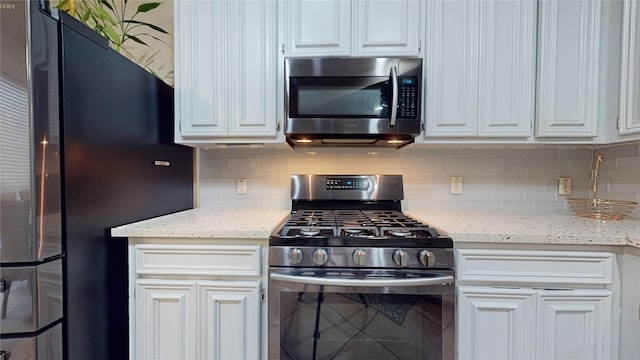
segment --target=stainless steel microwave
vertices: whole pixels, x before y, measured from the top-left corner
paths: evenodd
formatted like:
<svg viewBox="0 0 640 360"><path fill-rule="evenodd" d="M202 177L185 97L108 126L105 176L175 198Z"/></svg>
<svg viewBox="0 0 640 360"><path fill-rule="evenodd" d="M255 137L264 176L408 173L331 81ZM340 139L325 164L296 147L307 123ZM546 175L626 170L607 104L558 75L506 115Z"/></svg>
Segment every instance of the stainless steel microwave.
<svg viewBox="0 0 640 360"><path fill-rule="evenodd" d="M400 148L413 142L415 138L421 131L422 59L414 58L290 58L285 60L285 135L290 146L311 145L357 146L384 146Z"/></svg>

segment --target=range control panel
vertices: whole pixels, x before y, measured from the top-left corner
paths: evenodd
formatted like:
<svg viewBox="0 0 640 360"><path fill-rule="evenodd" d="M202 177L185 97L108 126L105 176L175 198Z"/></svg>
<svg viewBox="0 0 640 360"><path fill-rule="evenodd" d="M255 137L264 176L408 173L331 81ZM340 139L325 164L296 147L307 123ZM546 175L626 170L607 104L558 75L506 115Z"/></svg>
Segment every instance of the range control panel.
<svg viewBox="0 0 640 360"><path fill-rule="evenodd" d="M369 187L369 180L365 178L326 178L326 190L367 190Z"/></svg>

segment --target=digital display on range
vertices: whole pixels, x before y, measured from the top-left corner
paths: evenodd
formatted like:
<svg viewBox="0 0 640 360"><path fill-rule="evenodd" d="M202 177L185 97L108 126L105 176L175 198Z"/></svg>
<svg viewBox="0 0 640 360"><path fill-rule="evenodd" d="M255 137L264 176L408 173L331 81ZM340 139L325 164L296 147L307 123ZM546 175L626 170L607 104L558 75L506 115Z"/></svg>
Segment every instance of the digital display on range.
<svg viewBox="0 0 640 360"><path fill-rule="evenodd" d="M369 180L365 178L326 178L326 190L367 190L369 187Z"/></svg>

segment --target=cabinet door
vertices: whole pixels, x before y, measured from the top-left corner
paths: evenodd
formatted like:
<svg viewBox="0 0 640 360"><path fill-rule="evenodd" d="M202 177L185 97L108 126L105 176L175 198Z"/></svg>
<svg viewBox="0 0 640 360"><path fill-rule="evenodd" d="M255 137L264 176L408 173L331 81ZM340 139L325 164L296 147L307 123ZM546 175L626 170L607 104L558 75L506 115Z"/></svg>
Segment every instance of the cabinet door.
<svg viewBox="0 0 640 360"><path fill-rule="evenodd" d="M178 134L183 137L212 136L225 136L228 132L225 114L228 112L226 94L227 96L225 46L225 32L218 31L220 26L219 17L225 18L224 3L212 1L174 1L175 88L176 120L178 127L176 134L177 143L182 140Z"/></svg>
<svg viewBox="0 0 640 360"><path fill-rule="evenodd" d="M527 289L497 288L468 286L458 286L458 321L456 326L457 330L458 358L463 359L531 359L535 351L535 290Z"/></svg>
<svg viewBox="0 0 640 360"><path fill-rule="evenodd" d="M479 7L480 1L452 1L434 0L425 2L426 11L425 60L424 66L425 80L425 118L426 124L425 137L477 137L478 95L478 79Z"/></svg>
<svg viewBox="0 0 640 360"><path fill-rule="evenodd" d="M136 339L134 352L137 359L191 359L196 358L196 321L195 282L183 280L138 280L136 283L135 302L136 309L135 316L136 330L134 335Z"/></svg>
<svg viewBox="0 0 640 360"><path fill-rule="evenodd" d="M276 2L255 0L235 1L204 1L175 1L176 46L176 121L181 121L179 131L183 138L218 140L222 142L229 138L269 138L276 138L277 110L277 55Z"/></svg>
<svg viewBox="0 0 640 360"><path fill-rule="evenodd" d="M536 120L538 137L595 137L597 130L598 102L598 84L600 45L601 2L597 0L548 0L539 2L538 86Z"/></svg>
<svg viewBox="0 0 640 360"><path fill-rule="evenodd" d="M535 63L536 1L426 1L426 46L425 50L426 104L426 137L528 137L531 133L535 95Z"/></svg>
<svg viewBox="0 0 640 360"><path fill-rule="evenodd" d="M346 56L350 55L351 21L351 2L347 0L288 0L283 2L285 27L285 56Z"/></svg>
<svg viewBox="0 0 640 360"><path fill-rule="evenodd" d="M610 358L611 319L612 314L611 301L611 292L607 290L587 290L578 289L571 290L539 291L538 296L538 328L537 339L538 359L544 360L557 359L603 359Z"/></svg>
<svg viewBox="0 0 640 360"><path fill-rule="evenodd" d="M480 1L479 43L479 65L478 137L527 137L531 135L534 116L535 88L535 65L537 2L532 0L510 1Z"/></svg>
<svg viewBox="0 0 640 360"><path fill-rule="evenodd" d="M638 1L627 0L624 3L622 43L622 50L620 108L619 132L621 135L632 134L640 134L640 8Z"/></svg>
<svg viewBox="0 0 640 360"><path fill-rule="evenodd" d="M352 48L351 55L356 56L374 56L378 55L399 56L418 56L420 51L420 12L421 2L413 0L397 0L391 1L369 0L358 0L353 2L353 23Z"/></svg>
<svg viewBox="0 0 640 360"><path fill-rule="evenodd" d="M201 352L197 358L202 359L234 359L243 360L260 358L260 334L261 314L260 310L261 302L260 296L261 286L259 281L238 281L232 282L210 281L200 281L198 285L198 296L200 300L201 310L198 317L199 321L199 339L200 343L198 347Z"/></svg>
<svg viewBox="0 0 640 360"><path fill-rule="evenodd" d="M277 62L277 44L276 1L246 0L244 1L229 1L224 24L227 34L228 53L227 58L227 76L229 108L227 116L230 122L229 135L233 137L276 137L276 108L278 91L276 78ZM222 18L216 20L222 22Z"/></svg>

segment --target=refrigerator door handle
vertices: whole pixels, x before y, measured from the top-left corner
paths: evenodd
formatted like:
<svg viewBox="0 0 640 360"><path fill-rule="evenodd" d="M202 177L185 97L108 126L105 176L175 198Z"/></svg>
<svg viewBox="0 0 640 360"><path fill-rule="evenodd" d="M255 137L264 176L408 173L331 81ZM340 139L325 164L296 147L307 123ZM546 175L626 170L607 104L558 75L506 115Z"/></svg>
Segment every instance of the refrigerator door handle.
<svg viewBox="0 0 640 360"><path fill-rule="evenodd" d="M161 166L168 167L172 164L169 161L155 160L154 163L155 166Z"/></svg>

